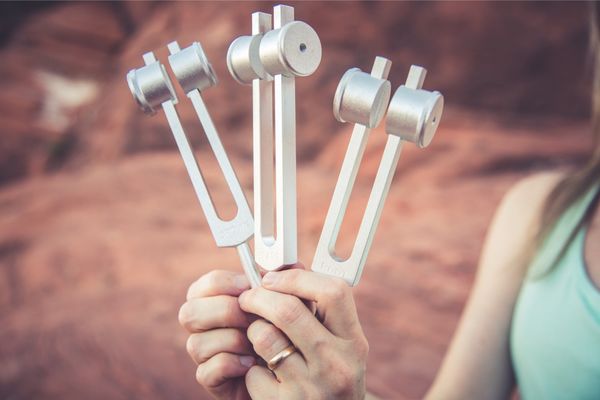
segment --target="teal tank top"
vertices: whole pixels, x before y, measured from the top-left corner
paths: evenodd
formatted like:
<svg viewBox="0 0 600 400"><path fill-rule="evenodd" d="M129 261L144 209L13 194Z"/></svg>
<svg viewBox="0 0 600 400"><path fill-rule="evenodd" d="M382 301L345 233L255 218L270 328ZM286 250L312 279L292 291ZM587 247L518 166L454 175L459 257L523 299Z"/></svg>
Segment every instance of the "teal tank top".
<svg viewBox="0 0 600 400"><path fill-rule="evenodd" d="M511 325L510 348L513 365L521 397L526 400L549 399L590 400L600 400L600 291L594 284L587 273L583 253L587 226L579 230L561 258L550 272L538 279L526 278L517 300ZM593 200L599 185L595 185L583 197L569 208L558 221L531 264L529 270L534 274L546 268L555 258Z"/></svg>

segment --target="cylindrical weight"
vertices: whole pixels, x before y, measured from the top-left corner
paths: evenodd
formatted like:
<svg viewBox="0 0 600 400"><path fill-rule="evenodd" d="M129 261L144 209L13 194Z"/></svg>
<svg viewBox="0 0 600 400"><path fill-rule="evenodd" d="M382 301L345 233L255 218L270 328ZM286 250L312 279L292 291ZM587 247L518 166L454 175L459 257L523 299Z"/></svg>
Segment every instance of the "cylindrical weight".
<svg viewBox="0 0 600 400"><path fill-rule="evenodd" d="M251 84L253 79L264 79L268 77L260 60L259 55L259 47L263 35L255 35L253 36L241 36L234 40L229 47L227 55L227 65L230 73L235 80L242 84Z"/></svg>
<svg viewBox="0 0 600 400"><path fill-rule="evenodd" d="M438 91L415 90L402 85L396 91L390 103L386 119L386 133L398 136L404 140L411 141L421 148L428 146L432 140L440 121L443 110L444 102L443 96Z"/></svg>
<svg viewBox="0 0 600 400"><path fill-rule="evenodd" d="M202 48L198 42L194 42L189 46L169 56L169 62L174 73L185 93L188 93L196 88L201 91L217 84L217 77Z"/></svg>
<svg viewBox="0 0 600 400"><path fill-rule="evenodd" d="M163 65L157 61L137 69L130 70L127 75L127 80L130 91L138 104L143 111L148 114L154 114L157 107L167 100L177 101L175 93L170 80Z"/></svg>
<svg viewBox="0 0 600 400"><path fill-rule="evenodd" d="M290 77L299 76L308 76L315 72L321 61L322 51L320 39L314 29L309 25L301 21L295 21L289 23L278 29L265 33L260 43L259 50L260 59L267 73L274 76L280 74Z"/></svg>
<svg viewBox="0 0 600 400"><path fill-rule="evenodd" d="M389 80L377 78L356 68L352 68L345 73L339 83L334 97L333 108L333 112L336 119L341 122L351 122L367 126L369 128L374 128L380 123L385 113L391 94L391 86Z"/></svg>

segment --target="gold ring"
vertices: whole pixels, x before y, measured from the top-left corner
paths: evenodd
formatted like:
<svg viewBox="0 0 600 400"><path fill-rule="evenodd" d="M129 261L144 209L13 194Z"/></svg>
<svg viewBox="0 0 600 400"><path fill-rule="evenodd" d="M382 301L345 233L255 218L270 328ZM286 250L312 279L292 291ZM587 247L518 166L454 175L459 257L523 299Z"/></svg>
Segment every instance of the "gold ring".
<svg viewBox="0 0 600 400"><path fill-rule="evenodd" d="M268 361L267 366L269 370L274 371L281 362L291 355L297 351L297 350L294 345L290 345L278 353Z"/></svg>

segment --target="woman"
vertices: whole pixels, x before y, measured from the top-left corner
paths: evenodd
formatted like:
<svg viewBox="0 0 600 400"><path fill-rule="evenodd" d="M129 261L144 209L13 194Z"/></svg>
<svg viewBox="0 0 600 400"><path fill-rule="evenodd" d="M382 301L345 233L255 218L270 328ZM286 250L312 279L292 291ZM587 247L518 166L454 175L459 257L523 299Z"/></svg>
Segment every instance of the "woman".
<svg viewBox="0 0 600 400"><path fill-rule="evenodd" d="M593 108L594 151L587 163L571 174L553 172L536 175L519 182L507 193L497 211L485 242L473 290L442 366L427 396L431 399L506 399L517 384L524 399L570 398L575 399L600 399L600 212L597 207L600 187L600 61L598 28L594 21L591 36L595 52L595 70ZM302 399L319 398L360 399L365 397L365 373L368 345L359 323L351 291L342 280L297 269L265 274L262 288L250 289L244 276L225 271L213 271L192 284L179 316L181 324L191 332L187 345L188 352L198 364L197 380L218 399ZM316 316L307 308L302 300L315 302Z"/></svg>

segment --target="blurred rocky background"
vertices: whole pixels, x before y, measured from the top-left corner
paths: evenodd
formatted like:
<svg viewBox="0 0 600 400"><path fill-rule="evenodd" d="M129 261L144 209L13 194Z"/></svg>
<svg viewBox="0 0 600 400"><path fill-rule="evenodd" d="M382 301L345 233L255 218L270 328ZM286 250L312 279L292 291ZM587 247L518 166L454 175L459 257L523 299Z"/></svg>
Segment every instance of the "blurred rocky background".
<svg viewBox="0 0 600 400"><path fill-rule="evenodd" d="M225 54L233 38L250 32L250 13L270 10L274 2L208 3L103 2L99 3L4 3L0 4L0 344L0 399L192 399L209 398L194 381L194 365L185 352L185 334L177 322L177 312L190 282L215 267L241 270L234 250L215 247L163 116L145 117L133 101L124 79L128 70L142 65L141 54L152 49L165 61L167 42L177 39L182 46L200 40L221 81L205 93L205 99L251 202L251 89L236 84L226 70ZM371 391L385 398L420 398L431 383L468 295L486 228L503 193L520 177L546 168L568 168L584 160L589 148L588 127L590 75L587 34L589 7L584 3L437 3L313 2L296 4L296 17L314 26L323 44L323 61L315 75L297 80L299 230L301 259L309 265L352 127L334 121L330 106L339 77L351 66L369 70L374 57L382 54L395 62L389 77L394 88L403 82L411 62L430 70L424 87L443 92L447 108L433 145L422 151L406 145L361 284L355 290L359 312L371 346L367 385ZM338 245L341 255L350 251L386 138L383 128L373 131ZM193 138L199 161L224 216L235 212L189 102L181 102L180 113Z"/></svg>

